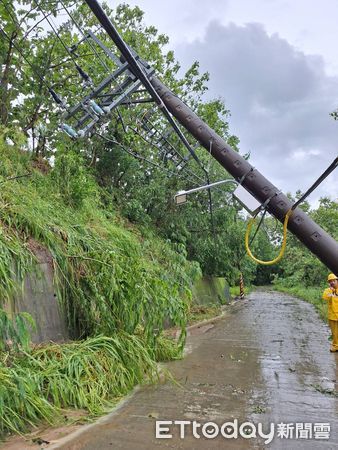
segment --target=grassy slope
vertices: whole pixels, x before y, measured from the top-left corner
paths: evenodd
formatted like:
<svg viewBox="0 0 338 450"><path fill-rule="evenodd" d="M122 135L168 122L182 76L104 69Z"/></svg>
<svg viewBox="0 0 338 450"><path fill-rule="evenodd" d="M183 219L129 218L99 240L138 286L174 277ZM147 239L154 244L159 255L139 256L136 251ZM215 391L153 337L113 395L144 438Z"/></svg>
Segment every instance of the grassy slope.
<svg viewBox="0 0 338 450"><path fill-rule="evenodd" d="M200 274L198 267L186 260L184 253L175 251L170 245L149 232L144 234L123 220L111 206L105 207L100 203L100 191L89 175L78 168L78 161L65 161L62 170L43 174L33 168L30 156L11 145L0 142L0 180L3 184L0 194L1 221L0 226L0 294L2 301L11 302L24 277L36 268L33 241L50 251L53 261L58 300L64 308L73 337L87 339L64 345L50 345L35 349L0 351L0 436L10 432L22 432L42 419L52 423L62 416L60 408L69 407L85 408L93 414L101 413L109 400L124 394L136 384L148 379L153 380L157 375L155 361L175 358L181 354L183 340L177 345L163 338L161 334L164 319L169 318L176 326L185 327L191 294L190 289L193 279ZM6 178L21 175L31 171L31 176L10 181ZM6 332L0 339L6 344ZM16 277L20 283L13 283Z"/></svg>

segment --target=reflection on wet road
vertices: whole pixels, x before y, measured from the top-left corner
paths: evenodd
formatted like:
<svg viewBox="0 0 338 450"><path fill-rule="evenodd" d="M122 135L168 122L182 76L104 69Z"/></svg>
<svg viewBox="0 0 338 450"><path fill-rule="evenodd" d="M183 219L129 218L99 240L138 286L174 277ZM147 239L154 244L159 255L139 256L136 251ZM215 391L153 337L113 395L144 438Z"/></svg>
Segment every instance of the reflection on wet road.
<svg viewBox="0 0 338 450"><path fill-rule="evenodd" d="M338 354L329 354L328 328L318 317L312 306L300 300L276 292L256 290L245 301L239 301L231 307L225 318L215 322L213 327L209 326L193 330L188 339L188 351L184 360L172 362L167 365L180 385L169 383L141 388L122 406L116 414L59 448L68 449L153 449L161 447L176 449L249 449L253 448L290 449L338 449L338 415L337 378ZM270 424L290 424L287 429L288 438L276 436L267 447L259 436L250 438L226 439L221 434L216 438L194 437L190 426L185 427L185 439L180 439L178 426L171 426L172 439L155 439L155 420L174 420L197 421L202 424L212 421L219 425L237 419L240 426L245 420L255 424L262 423L264 432L270 430ZM330 423L330 440L320 439L322 429L316 423Z"/></svg>

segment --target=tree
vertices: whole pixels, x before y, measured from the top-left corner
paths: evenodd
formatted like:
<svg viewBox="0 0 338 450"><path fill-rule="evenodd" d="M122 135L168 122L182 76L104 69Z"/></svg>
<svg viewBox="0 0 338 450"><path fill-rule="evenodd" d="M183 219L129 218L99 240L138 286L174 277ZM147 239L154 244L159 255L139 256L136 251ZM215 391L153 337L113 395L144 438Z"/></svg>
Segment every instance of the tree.
<svg viewBox="0 0 338 450"><path fill-rule="evenodd" d="M69 203L80 203L81 193L91 190L90 183L81 188L85 173L76 169L77 156L84 162L88 173L94 176L100 186L101 199L108 208L118 208L125 217L136 224L153 228L173 245L184 245L191 259L198 260L205 274L225 276L233 281L242 271L248 279L254 279L256 267L245 257L244 240L245 222L231 202L229 187L211 191L211 203L207 192L203 192L191 198L187 206L179 209L174 206L172 199L176 191L227 178L228 174L204 149L194 148L201 164L197 165L190 157L188 167L179 171L178 164L159 148L164 135L173 150L186 155L187 151L159 111L146 104L121 106L106 124L96 128L103 139L97 135L81 140L73 140L57 130L60 122L60 112L50 93L50 89L69 106L77 102L92 88L84 80L83 73L87 74L96 85L116 68L114 61L106 58L81 33L96 26L96 19L84 3L71 6L69 1L63 2L72 15L58 27L58 37L54 33L52 20L44 31L47 18L52 19L62 5L58 2L42 2L38 4L21 1L22 10L11 6L11 14L2 6L0 12L0 19L9 38L1 55L3 66L0 116L5 124L18 124L31 139L34 155L50 160L55 166L56 179L61 179L60 174L65 173L64 182L55 185ZM200 117L238 151L239 139L230 133L228 121L229 111L221 100L203 101L203 95L207 89L209 74L200 72L197 61L179 78L180 65L173 52L164 50L169 38L161 33L153 26L146 26L143 21L144 14L139 8L120 5L113 11L105 5L106 12L114 21L127 43L154 67L157 73L170 88L195 110ZM111 47L111 40L100 28L96 34L107 47ZM193 148L196 143L186 132L186 136ZM261 236L260 241L265 242L265 252L269 252L269 246ZM64 156L71 151L67 160Z"/></svg>

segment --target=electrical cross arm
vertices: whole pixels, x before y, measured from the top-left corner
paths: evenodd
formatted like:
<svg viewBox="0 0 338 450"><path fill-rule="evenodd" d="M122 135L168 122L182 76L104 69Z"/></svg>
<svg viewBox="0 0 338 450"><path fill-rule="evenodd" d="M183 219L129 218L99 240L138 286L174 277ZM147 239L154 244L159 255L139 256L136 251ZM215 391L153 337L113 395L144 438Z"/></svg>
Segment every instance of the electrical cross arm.
<svg viewBox="0 0 338 450"><path fill-rule="evenodd" d="M235 151L212 129L203 121L181 100L174 94L156 77L152 76L150 80L153 86L171 114L180 122L187 131L192 134L209 153L249 192L263 205L268 200L267 210L282 223L288 211L292 208L293 204L286 196L246 160ZM300 209L296 208L289 218L288 229L315 255L334 273L338 274L338 242L333 238Z"/></svg>

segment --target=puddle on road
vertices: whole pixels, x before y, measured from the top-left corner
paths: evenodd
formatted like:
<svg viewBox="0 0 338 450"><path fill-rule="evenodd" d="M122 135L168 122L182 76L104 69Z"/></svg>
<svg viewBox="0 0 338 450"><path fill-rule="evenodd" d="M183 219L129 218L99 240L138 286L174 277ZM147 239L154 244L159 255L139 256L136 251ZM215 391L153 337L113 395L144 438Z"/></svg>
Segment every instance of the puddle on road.
<svg viewBox="0 0 338 450"><path fill-rule="evenodd" d="M219 424L236 419L240 423L250 421L256 424L261 423L264 430L269 430L270 424L291 423L330 423L332 432L330 442L310 439L280 439L276 435L268 449L312 450L338 448L338 400L333 393L337 386L338 375L337 371L338 355L329 354L328 330L325 324L321 322L311 305L280 293L255 291L244 301L238 301L224 318L216 322L214 326L191 334L188 339L185 359L166 364L178 382L140 388L129 402L100 429L83 434L75 443L59 447L68 450L73 449L90 450L94 448L107 449L113 448L127 450L136 448L149 450L156 449L160 446L176 449L212 450L227 448L232 450L261 449L266 448L262 440L241 438L236 440L212 439L196 439L189 433L185 440L181 440L176 430L172 439L157 441L154 436L154 420L194 420L204 423L211 421Z"/></svg>
<svg viewBox="0 0 338 450"><path fill-rule="evenodd" d="M312 306L297 299L290 301L290 297L272 292L267 293L255 292L251 297L256 309L259 313L260 324L253 324L262 352L259 358L262 376L264 380L265 407L265 413L254 416L256 420L261 420L265 423L304 423L327 422L331 424L332 433L331 444L327 442L328 448L338 447L338 438L337 434L338 422L337 418L338 402L336 395L338 373L337 368L338 358L329 353L328 331L326 325L318 318ZM319 449L318 442L308 440L304 442L297 440L290 441L289 447L279 439L273 441L270 448L308 448ZM263 394L258 388L256 395Z"/></svg>

